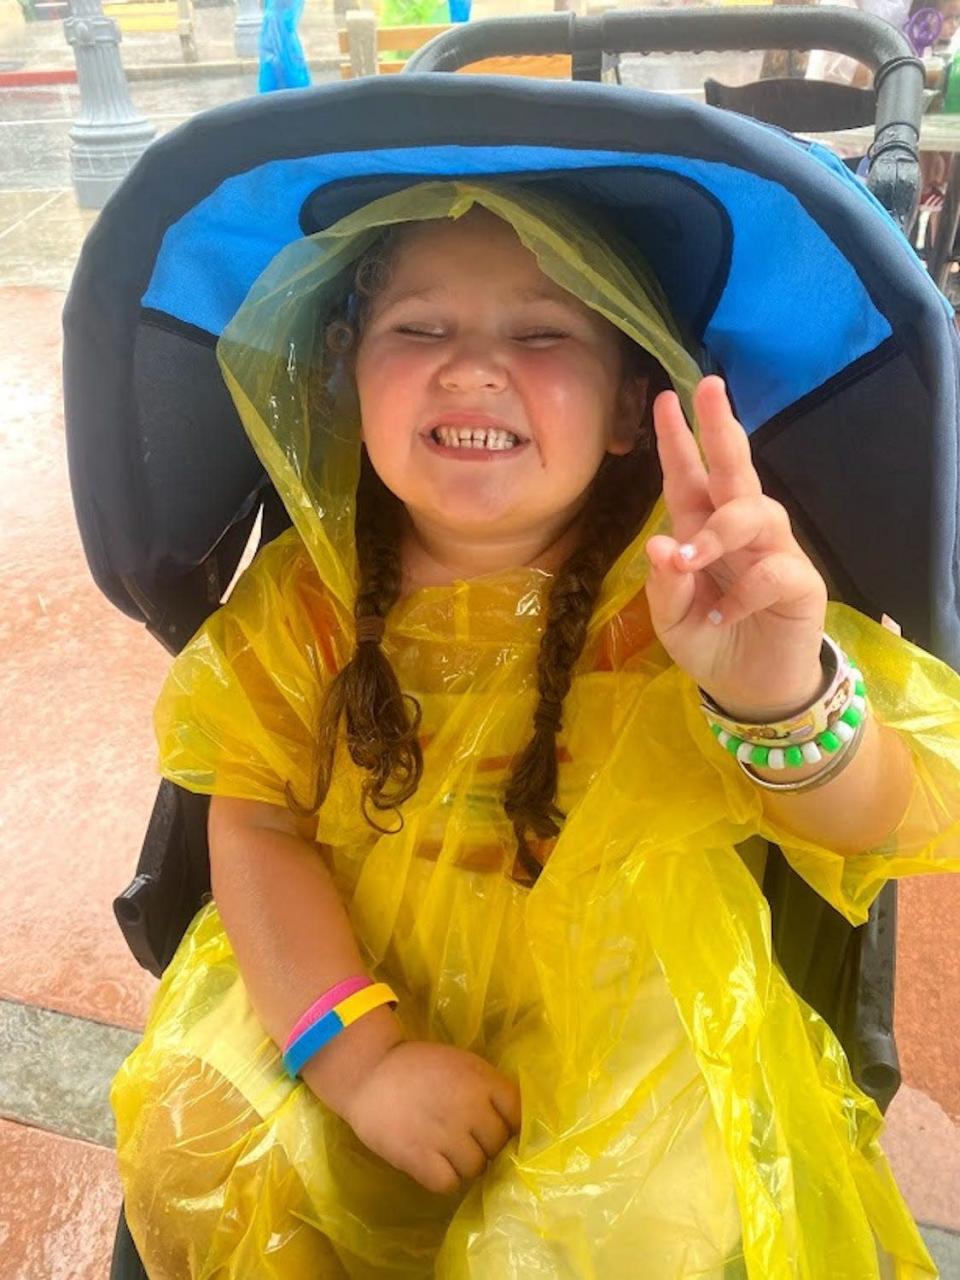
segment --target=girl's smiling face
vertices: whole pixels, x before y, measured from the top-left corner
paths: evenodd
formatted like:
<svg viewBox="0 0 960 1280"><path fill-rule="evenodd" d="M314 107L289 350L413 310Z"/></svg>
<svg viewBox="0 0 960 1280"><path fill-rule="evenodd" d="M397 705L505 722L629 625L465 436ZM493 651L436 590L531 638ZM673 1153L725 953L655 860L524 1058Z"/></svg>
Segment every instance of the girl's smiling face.
<svg viewBox="0 0 960 1280"><path fill-rule="evenodd" d="M490 553L470 557L472 572L529 563L564 532L581 510L590 484L606 453L627 454L635 442L644 402L643 380L624 376L624 338L612 324L548 279L508 224L485 210L475 209L462 218L406 227L390 261L389 279L369 304L355 365L364 440L372 464L384 483L405 505L418 535L433 548L467 542ZM463 432L477 433L491 429L490 448L450 447Z"/></svg>

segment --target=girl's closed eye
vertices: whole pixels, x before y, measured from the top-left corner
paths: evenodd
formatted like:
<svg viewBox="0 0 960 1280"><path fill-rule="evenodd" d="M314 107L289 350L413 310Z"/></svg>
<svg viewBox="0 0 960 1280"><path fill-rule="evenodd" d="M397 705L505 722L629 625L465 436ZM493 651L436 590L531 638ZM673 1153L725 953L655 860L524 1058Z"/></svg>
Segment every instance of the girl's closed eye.
<svg viewBox="0 0 960 1280"><path fill-rule="evenodd" d="M444 330L424 325L412 324L401 324L394 327L394 332L406 336L418 338L437 339L445 336Z"/></svg>
<svg viewBox="0 0 960 1280"><path fill-rule="evenodd" d="M538 329L530 331L513 334L513 340L526 345L540 344L546 345L565 340L571 336L568 332L556 329ZM405 323L393 326L393 332L402 336L418 339L439 340L447 337L447 331L442 328L434 328L426 325L413 323Z"/></svg>
<svg viewBox="0 0 960 1280"><path fill-rule="evenodd" d="M570 334L561 330L547 328L518 334L514 340L527 344L541 343L545 345L554 343L568 338Z"/></svg>

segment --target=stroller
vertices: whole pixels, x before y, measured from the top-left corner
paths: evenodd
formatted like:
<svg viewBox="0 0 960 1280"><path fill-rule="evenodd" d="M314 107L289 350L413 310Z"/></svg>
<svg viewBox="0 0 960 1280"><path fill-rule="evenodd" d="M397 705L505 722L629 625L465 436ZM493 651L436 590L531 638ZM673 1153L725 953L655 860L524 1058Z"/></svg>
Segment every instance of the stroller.
<svg viewBox="0 0 960 1280"><path fill-rule="evenodd" d="M176 654L220 603L249 544L265 545L291 523L244 433L214 359L216 340L258 275L280 249L373 199L430 177L487 176L601 204L656 268L677 320L725 376L767 492L784 502L837 597L871 616L892 615L910 638L956 666L960 660L957 566L957 341L952 314L901 233L915 209L922 67L892 27L848 10L742 9L620 12L585 20L562 14L470 24L438 37L412 58L406 74L242 101L201 115L153 145L103 212L84 247L65 310L65 398L70 471L78 522L93 577L108 598ZM757 98L763 123L685 100L598 84L604 60L622 51L827 47L856 55L876 68L876 135L866 187L828 152L769 124L792 125L790 82ZM900 1083L892 1023L895 932L895 889L889 885L856 930L808 888L771 848L764 880L778 959L796 991L830 1023L844 1047L856 1082L885 1109ZM134 880L113 904L135 959L159 976L209 889L205 798L162 782ZM571 52L575 83L436 75L487 56ZM112 1276L143 1275L121 1216ZM794 81L800 118L811 86Z"/></svg>

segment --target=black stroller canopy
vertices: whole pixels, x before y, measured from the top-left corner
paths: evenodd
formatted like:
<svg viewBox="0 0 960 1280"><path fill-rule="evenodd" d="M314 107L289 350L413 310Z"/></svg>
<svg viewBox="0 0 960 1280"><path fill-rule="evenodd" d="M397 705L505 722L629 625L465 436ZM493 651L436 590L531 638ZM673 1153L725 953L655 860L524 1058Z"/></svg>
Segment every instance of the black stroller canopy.
<svg viewBox="0 0 960 1280"><path fill-rule="evenodd" d="M464 177L531 183L600 206L639 247L658 276L686 336L727 380L768 491L784 500L842 597L871 615L892 614L908 635L957 665L960 660L957 573L957 344L951 312L887 213L832 154L753 121L677 99L605 86L499 78L403 75L270 95L209 112L155 143L105 210L85 246L65 311L67 428L72 482L86 552L98 584L121 609L157 628L169 597L257 507L266 481L220 378L214 344L259 274L284 246L383 194L426 179ZM210 591L195 624L218 603Z"/></svg>

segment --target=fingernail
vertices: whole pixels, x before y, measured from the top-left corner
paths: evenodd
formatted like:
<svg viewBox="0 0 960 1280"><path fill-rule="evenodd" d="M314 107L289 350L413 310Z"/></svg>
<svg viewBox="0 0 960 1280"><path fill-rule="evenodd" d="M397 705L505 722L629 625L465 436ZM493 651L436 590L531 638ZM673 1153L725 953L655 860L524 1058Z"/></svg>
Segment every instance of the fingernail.
<svg viewBox="0 0 960 1280"><path fill-rule="evenodd" d="M691 544L687 543L679 546L677 550L678 556L685 561L692 561L696 555L696 548Z"/></svg>
<svg viewBox="0 0 960 1280"><path fill-rule="evenodd" d="M717 626L721 624L723 620L723 615L719 610L715 609L709 612L707 616L708 620L714 625Z"/></svg>

